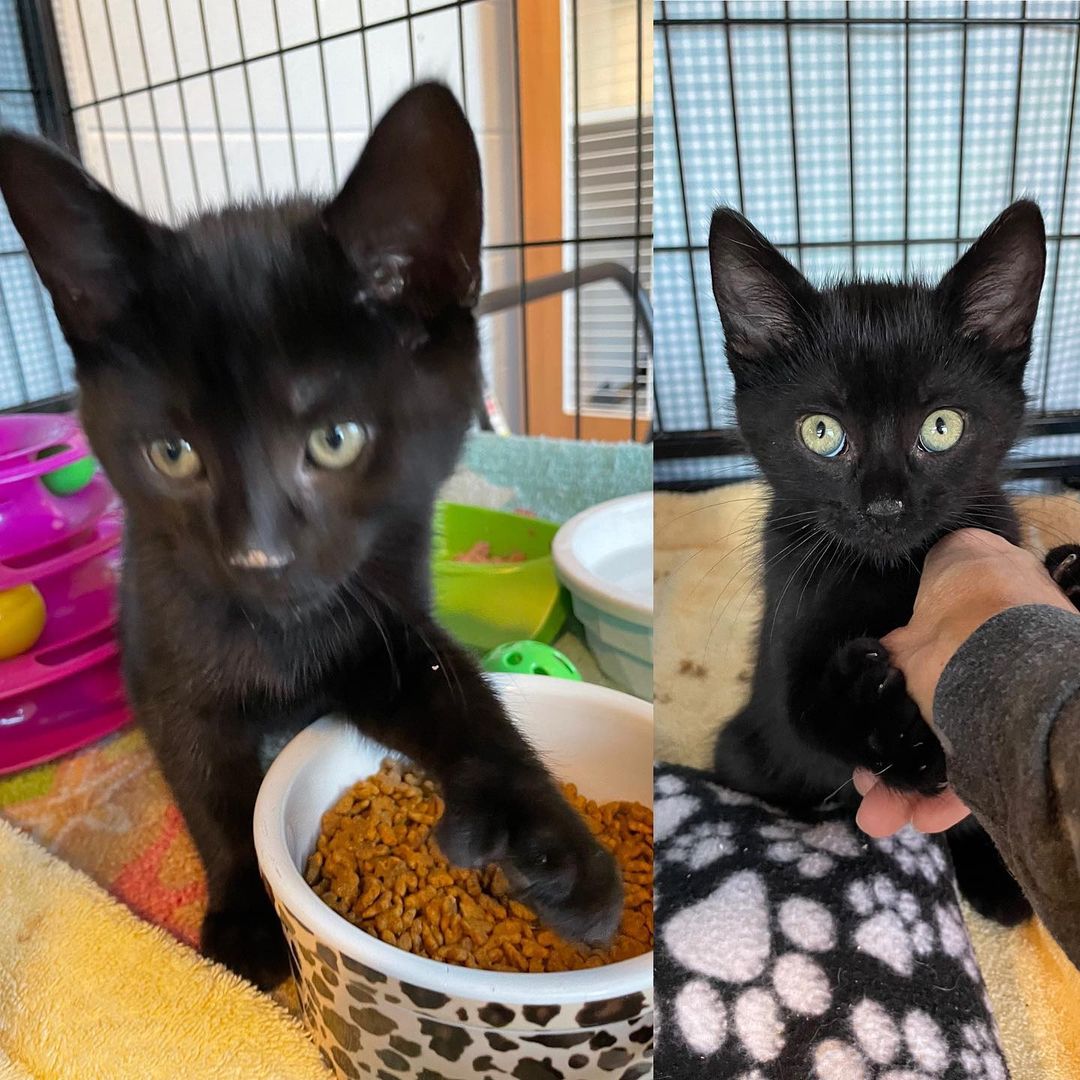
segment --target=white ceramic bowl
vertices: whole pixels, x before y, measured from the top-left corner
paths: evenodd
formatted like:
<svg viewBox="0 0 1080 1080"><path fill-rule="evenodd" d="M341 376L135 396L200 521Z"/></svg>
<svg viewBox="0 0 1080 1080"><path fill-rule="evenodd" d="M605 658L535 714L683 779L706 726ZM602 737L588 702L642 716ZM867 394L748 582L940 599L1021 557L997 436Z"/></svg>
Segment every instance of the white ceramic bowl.
<svg viewBox="0 0 1080 1080"><path fill-rule="evenodd" d="M269 769L256 802L254 825L259 866L285 928L305 1020L313 1038L338 1076L404 1075L422 1080L503 1080L511 1075L634 1078L652 1075L652 953L598 969L546 974L486 972L440 963L399 950L356 928L323 903L303 880L302 870L319 834L322 816L354 782L376 771L388 752L342 720L324 717L290 741ZM560 780L573 781L590 799L626 799L652 804L652 706L604 687L541 676L490 676L510 714Z"/></svg>
<svg viewBox="0 0 1080 1080"><path fill-rule="evenodd" d="M652 701L653 562L652 558L653 504L651 491L607 501L582 512L565 523L554 538L552 552L558 576L571 593L574 613L584 626L589 646L601 669L616 683L643 699Z"/></svg>

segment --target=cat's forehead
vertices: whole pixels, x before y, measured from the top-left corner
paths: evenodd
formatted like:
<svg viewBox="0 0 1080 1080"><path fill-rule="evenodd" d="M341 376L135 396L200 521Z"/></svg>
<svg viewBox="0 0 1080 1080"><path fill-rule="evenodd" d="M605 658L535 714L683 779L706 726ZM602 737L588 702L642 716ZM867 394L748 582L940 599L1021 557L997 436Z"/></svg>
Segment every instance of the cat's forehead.
<svg viewBox="0 0 1080 1080"><path fill-rule="evenodd" d="M968 377L965 350L947 324L930 288L919 284L864 283L856 282L822 291L820 312L805 359L804 374L818 378L835 396L872 413L875 409L920 404L963 384Z"/></svg>

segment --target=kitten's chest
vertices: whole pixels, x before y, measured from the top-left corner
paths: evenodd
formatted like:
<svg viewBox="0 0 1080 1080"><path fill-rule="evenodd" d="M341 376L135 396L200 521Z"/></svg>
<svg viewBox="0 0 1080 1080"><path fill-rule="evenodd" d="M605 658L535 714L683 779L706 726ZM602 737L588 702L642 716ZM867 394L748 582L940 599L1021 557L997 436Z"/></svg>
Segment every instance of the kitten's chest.
<svg viewBox="0 0 1080 1080"><path fill-rule="evenodd" d="M814 559L789 555L766 563L766 619L785 630L781 637L817 644L842 641L861 636L880 636L906 623L910 618L918 588L919 566L914 562L882 567L849 554L844 557Z"/></svg>
<svg viewBox="0 0 1080 1080"><path fill-rule="evenodd" d="M287 701L310 696L318 684L320 663L328 653L327 633L317 620L268 628L230 603L208 601L177 590L168 591L144 586L128 577L122 589L121 616L125 667L130 682L146 694L187 699L192 703L248 699L255 692L273 700Z"/></svg>

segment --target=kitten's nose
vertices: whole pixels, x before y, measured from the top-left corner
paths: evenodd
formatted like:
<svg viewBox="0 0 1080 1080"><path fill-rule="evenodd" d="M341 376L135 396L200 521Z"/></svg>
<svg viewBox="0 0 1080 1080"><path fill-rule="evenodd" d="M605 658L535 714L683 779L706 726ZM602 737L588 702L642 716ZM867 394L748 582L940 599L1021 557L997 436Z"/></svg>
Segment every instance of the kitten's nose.
<svg viewBox="0 0 1080 1080"><path fill-rule="evenodd" d="M289 565L295 558L294 552L286 546L269 550L259 547L253 547L235 551L228 557L229 565L235 568L250 570L274 570L281 569Z"/></svg>
<svg viewBox="0 0 1080 1080"><path fill-rule="evenodd" d="M896 499L881 498L873 501L867 505L866 511L871 517L881 520L886 520L902 514L904 507L903 501Z"/></svg>

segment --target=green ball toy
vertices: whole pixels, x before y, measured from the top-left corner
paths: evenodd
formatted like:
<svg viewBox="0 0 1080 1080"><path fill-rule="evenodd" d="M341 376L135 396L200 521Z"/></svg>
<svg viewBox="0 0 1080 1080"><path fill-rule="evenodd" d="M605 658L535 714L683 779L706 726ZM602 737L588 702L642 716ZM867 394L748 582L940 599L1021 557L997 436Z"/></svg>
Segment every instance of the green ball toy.
<svg viewBox="0 0 1080 1080"><path fill-rule="evenodd" d="M74 461L55 470L42 475L41 479L46 488L53 494L59 496L68 496L76 494L86 488L90 483L97 469L97 461L92 457L88 456ZM48 448L37 455L39 459L55 455L69 449L66 445Z"/></svg>
<svg viewBox="0 0 1080 1080"><path fill-rule="evenodd" d="M493 673L532 674L582 681L582 677L572 662L563 653L551 646L538 641L522 640L498 646L484 657L482 664L485 671Z"/></svg>

